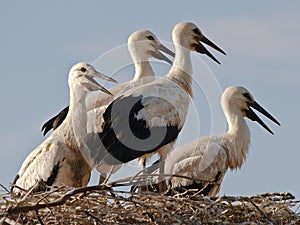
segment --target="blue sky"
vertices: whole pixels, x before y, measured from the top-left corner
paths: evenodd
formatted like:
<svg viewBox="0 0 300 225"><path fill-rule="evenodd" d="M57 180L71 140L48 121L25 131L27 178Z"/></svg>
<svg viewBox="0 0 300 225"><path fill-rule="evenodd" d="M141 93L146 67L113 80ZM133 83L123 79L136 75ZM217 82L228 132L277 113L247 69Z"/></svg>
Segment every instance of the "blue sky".
<svg viewBox="0 0 300 225"><path fill-rule="evenodd" d="M38 1L15 2L9 1L1 2L0 13L1 34L0 39L0 62L2 71L0 78L1 109L0 114L1 125L0 130L0 183L7 186L13 179L26 156L45 139L40 132L42 123L67 105L69 100L69 92L67 84L68 71L73 64L80 61L94 62L98 57L119 46L126 43L129 35L137 29L148 29L155 33L161 41L170 42L172 29L177 22L192 21L200 27L204 34L226 51L227 57L212 52L223 64L219 66L204 56L201 57L223 91L229 85L242 85L249 89L257 100L262 105L281 122L282 126L278 127L266 121L274 132L274 136L268 133L256 123L248 121L251 132L251 148L246 162L240 171L229 172L226 176L220 193L239 195L278 191L289 191L300 197L299 163L300 153L298 146L300 107L297 100L300 83L300 68L299 64L300 52L300 27L298 23L300 19L300 3L296 1L286 1L276 4L272 1L251 1L251 2L229 1L222 3L218 1L187 1L175 4L171 1L148 1L144 3L136 1L101 3L97 1L53 1L45 3ZM205 100L200 110L197 104L195 111L202 110L200 118L200 135L209 135L211 128L204 115L209 115L209 104ZM134 69L130 67L121 72L119 81L131 79ZM154 64L155 73L162 74L166 71L165 67ZM186 131L179 143L184 143L192 138ZM191 123L187 123L187 130L195 129ZM104 72L110 71L104 66L98 69ZM120 60L116 56L115 61L117 67ZM124 172L120 172L117 177L125 176ZM219 107L218 103L213 103L215 108ZM221 113L220 121L225 119ZM195 76L200 72L195 69ZM217 128L213 133L222 130ZM205 86L209 90L211 86Z"/></svg>

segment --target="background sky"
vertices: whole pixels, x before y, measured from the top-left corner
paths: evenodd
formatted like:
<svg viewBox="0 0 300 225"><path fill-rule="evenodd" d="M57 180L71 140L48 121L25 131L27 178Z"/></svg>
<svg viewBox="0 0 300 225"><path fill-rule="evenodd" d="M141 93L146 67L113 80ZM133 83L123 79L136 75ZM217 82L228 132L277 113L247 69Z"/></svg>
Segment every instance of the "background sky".
<svg viewBox="0 0 300 225"><path fill-rule="evenodd" d="M195 103L212 90L218 90L219 84L222 91L230 85L242 85L250 90L258 102L280 121L283 126L279 127L265 120L276 135L271 135L256 123L247 120L251 131L251 146L248 157L241 170L227 173L221 189L221 194L236 195L249 195L267 192L288 191L300 198L300 184L299 173L300 169L299 128L300 107L298 98L300 86L300 68L299 64L300 52L300 13L300 3L296 1L286 1L276 4L272 1L228 1L224 2L214 1L156 1L131 1L102 3L98 1L53 1L49 2L31 1L22 2L2 1L0 9L0 64L1 68L0 85L1 106L0 111L0 183L6 186L12 181L26 156L45 139L40 131L42 124L68 104L69 92L67 81L68 72L72 65L80 61L94 62L98 57L127 42L128 35L139 29L148 29L155 33L161 41L171 42L171 30L177 22L190 21L198 25L206 36L226 51L227 57L212 51L223 64L219 66L204 56L193 55L194 79L203 88L195 91ZM225 123L219 104L220 91L214 91L215 97L204 98L202 105L197 103L190 111L198 111L197 124L194 117L190 115L178 144L184 143L199 136L215 134L224 130ZM133 72L133 66L125 68L114 76L120 82L131 79ZM163 74L168 70L169 66L153 63L156 74ZM216 81L205 85L201 80L207 74ZM123 67L116 53L111 62L117 67ZM101 68L96 65L99 70L106 73L111 71L102 61ZM128 176L127 172L121 171L114 178ZM217 110L220 117L215 118L212 109ZM96 183L96 175L90 183ZM220 125L212 128L212 123ZM135 162L129 164L134 168ZM199 71L202 67L206 72Z"/></svg>

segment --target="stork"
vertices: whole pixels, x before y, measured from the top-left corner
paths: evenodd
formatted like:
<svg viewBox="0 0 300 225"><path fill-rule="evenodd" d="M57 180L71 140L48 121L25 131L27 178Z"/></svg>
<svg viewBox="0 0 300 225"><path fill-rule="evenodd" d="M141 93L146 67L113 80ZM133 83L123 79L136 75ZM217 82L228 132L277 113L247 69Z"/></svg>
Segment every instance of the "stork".
<svg viewBox="0 0 300 225"><path fill-rule="evenodd" d="M231 86L224 91L221 98L221 104L227 120L228 126L228 132L214 136L201 137L188 143L178 147L169 154L165 162L165 174L176 175L189 177L194 179L187 179L174 176L169 178L169 187L179 190L183 188L184 190L192 188L196 188L200 190L203 195L214 196L218 193L224 176L228 169L235 170L241 168L247 156L250 143L250 132L245 120L245 117L257 122L265 128L269 133L274 134L270 129L255 113L253 109L257 110L275 123L279 125L281 124L256 102L253 96L246 88L238 86Z"/></svg>
<svg viewBox="0 0 300 225"><path fill-rule="evenodd" d="M172 37L176 51L176 55L172 66L169 72L164 77L150 83L131 89L113 101L107 108L103 116L103 130L99 135L106 152L102 161L108 164L115 165L128 162L138 158L140 163L144 168L148 158L154 153L158 153L162 163L171 149L185 121L188 110L190 99L192 95L191 85L192 75L192 68L190 54L191 50L207 55L217 63L219 62L202 44L202 42L224 54L226 53L206 38L195 24L191 23L179 23L173 28ZM160 175L164 173L163 163L160 164ZM159 189L163 189L163 184L161 184Z"/></svg>
<svg viewBox="0 0 300 225"><path fill-rule="evenodd" d="M116 96L132 88L155 80L154 73L148 59L153 57L167 62L172 65L172 62L159 51L164 52L174 57L174 53L159 42L158 38L149 30L138 30L129 36L128 41L128 49L134 64L135 70L135 75L133 79L124 83L118 85L108 90ZM88 129L88 133L100 133L102 129L101 125L103 120L102 117L106 107L113 99L113 97L105 95L101 92L94 92L87 96L86 105L87 103ZM44 135L50 130L58 127L65 118L68 112L68 106L57 115L52 118L43 125ZM108 174L114 173L120 169L122 165L113 166L103 163L95 168L101 175L98 183L102 183L107 180ZM94 161L97 161L93 155L91 159L89 155L84 154L91 166L94 166ZM88 136L93 140L93 134Z"/></svg>
<svg viewBox="0 0 300 225"><path fill-rule="evenodd" d="M158 38L149 30L138 30L130 35L128 39L128 49L132 59L134 63L135 71L135 75L133 79L124 83L118 85L108 90L115 96L117 96L122 93L136 86L144 84L149 82L154 81L155 77L151 66L148 60L153 57L168 62L169 64L173 64L169 59L160 52L161 51L165 52L171 56L175 57L174 53L159 42ZM113 99L113 97L107 95L100 91L91 94L87 96L87 111L109 104ZM58 114L49 120L42 126L42 130L44 135L52 129L55 130L62 122L65 118L68 112L69 107L67 106Z"/></svg>
<svg viewBox="0 0 300 225"><path fill-rule="evenodd" d="M111 81L116 81L111 78L104 75L96 71L92 65L82 62L73 66L70 71L68 81L70 89L70 103L69 112L66 118L63 122L46 140L30 153L23 163L13 183L12 190L18 194L20 190L28 190L32 188L36 191L42 191L53 185L60 186L68 186L77 187L86 186L90 177L91 168L82 156L79 150L85 143L87 136L87 125L86 106L85 102L88 91L93 91L100 90L107 94L111 95L111 93L96 82L93 77Z"/></svg>

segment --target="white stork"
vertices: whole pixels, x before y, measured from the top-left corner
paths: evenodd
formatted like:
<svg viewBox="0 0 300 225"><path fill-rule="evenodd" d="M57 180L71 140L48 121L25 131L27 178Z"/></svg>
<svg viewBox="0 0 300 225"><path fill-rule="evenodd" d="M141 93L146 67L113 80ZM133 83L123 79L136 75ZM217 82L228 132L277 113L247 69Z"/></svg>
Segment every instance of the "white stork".
<svg viewBox="0 0 300 225"><path fill-rule="evenodd" d="M151 32L147 30L140 30L135 32L129 37L128 42L128 49L135 66L135 75L133 79L127 82L121 84L109 89L114 95L114 96L118 96L130 89L153 81L155 80L155 76L151 66L148 60L153 57L157 59L163 60L171 64L173 63L159 51L163 51L171 56L175 57L174 53L159 42L158 38ZM95 92L87 97L88 115L88 134L97 134L102 132L103 114L104 113L108 103L109 103L113 100L111 97L110 102L107 97L103 102L102 94ZM115 173L121 168L122 164L114 165L106 164L103 160L101 164L97 164L96 169L101 175L99 180L99 184L107 181L110 175ZM91 165L96 165L95 161L100 157L96 156L91 158L89 155L87 158L88 161L92 160ZM89 136L93 139L92 135ZM98 139L98 134L96 138ZM96 141L92 141L95 143Z"/></svg>
<svg viewBox="0 0 300 225"><path fill-rule="evenodd" d="M186 189L195 188L202 190L201 193L210 196L215 196L219 191L222 180L228 168L232 170L241 168L247 156L250 143L250 132L244 118L245 117L257 122L273 135L273 133L267 126L255 113L251 108L254 108L274 122L279 125L281 124L256 102L250 92L243 87L235 86L227 88L223 93L221 99L221 104L228 123L228 130L226 133L214 136L201 137L188 143L178 147L169 154L165 162L165 173L168 174L184 176L195 179L195 180L180 178L175 176L168 179L170 187L179 190L182 188Z"/></svg>
<svg viewBox="0 0 300 225"><path fill-rule="evenodd" d="M108 90L115 96L117 96L132 88L155 80L154 73L148 59L153 57L167 62L172 65L172 62L159 51L167 53L171 56L175 57L174 53L159 42L158 38L151 32L147 30L138 30L130 35L128 39L128 49L135 67L135 75L133 79L124 83L118 85ZM100 133L102 130L103 114L108 104L113 100L113 96L108 96L100 92L94 92L87 96L86 105L87 103L88 129L88 133ZM65 118L68 112L68 106L57 115L52 118L43 125L44 135L51 129L56 129L62 122ZM103 162L102 164L96 167L97 171L101 173L99 183L103 183L108 176L108 173L114 173L120 169L122 164L112 166ZM94 156L83 154L86 156L86 160L93 166L97 160ZM93 135L89 135L89 139L93 139Z"/></svg>
<svg viewBox="0 0 300 225"><path fill-rule="evenodd" d="M207 55L215 61L219 63L214 57L202 44L201 41L224 54L226 53L206 38L202 33L197 26L192 23L179 23L173 28L172 37L176 50L176 55L171 69L164 77L155 81L132 89L126 92L120 97L113 101L107 108L103 116L104 121L103 125L103 130L99 136L106 150L106 155L103 151L104 157L101 161L111 165L117 165L121 163L126 163L139 157L141 164L145 167L146 160L154 153L158 153L160 157L161 162L163 162L176 139L185 121L189 106L190 98L192 94L191 86L192 74L192 68L190 54L191 50ZM164 168L162 163L160 167L160 173L162 176Z"/></svg>
<svg viewBox="0 0 300 225"><path fill-rule="evenodd" d="M82 156L79 150L85 143L87 136L87 125L86 106L85 102L88 91L100 90L111 95L111 93L97 83L93 78L96 77L111 81L116 81L111 78L104 75L96 71L92 65L82 62L73 66L70 71L68 81L70 89L70 109L68 115L59 128L54 131L46 140L30 153L23 163L13 183L12 191L16 192L20 192L20 188L24 190L28 190L32 188L36 191L46 190L50 186L54 185L59 186L68 186L77 187L86 186L90 177L91 168Z"/></svg>
<svg viewBox="0 0 300 225"><path fill-rule="evenodd" d="M135 66L135 75L133 79L124 83L118 85L108 90L115 96L117 96L122 93L136 86L144 84L149 82L154 81L155 77L151 66L148 60L153 57L168 62L169 64L173 64L167 57L163 55L160 51L162 51L174 57L176 57L174 53L159 42L158 38L151 32L147 30L138 30L130 35L128 39L128 49ZM114 99L113 96L109 96L100 92L95 92L87 96L87 104L86 102L87 111L89 111L108 104ZM43 134L45 134L52 129L56 129L62 122L65 118L68 112L69 107L67 106L58 114L49 120L42 126Z"/></svg>

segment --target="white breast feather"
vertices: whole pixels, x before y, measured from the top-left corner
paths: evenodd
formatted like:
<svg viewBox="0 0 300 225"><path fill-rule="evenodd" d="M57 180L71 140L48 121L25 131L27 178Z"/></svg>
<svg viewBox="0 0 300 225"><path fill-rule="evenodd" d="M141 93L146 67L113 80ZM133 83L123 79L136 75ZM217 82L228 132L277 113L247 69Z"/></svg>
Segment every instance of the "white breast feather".
<svg viewBox="0 0 300 225"><path fill-rule="evenodd" d="M107 106L101 106L103 107L98 107L87 112L87 132L88 134L93 133L100 133L102 132L103 114L105 111Z"/></svg>
<svg viewBox="0 0 300 225"><path fill-rule="evenodd" d="M42 180L46 181L51 174L53 167L57 164L56 160L58 153L59 153L61 157L64 153L64 151L58 152L57 153L58 147L57 143L52 143L53 140L47 141L43 143L30 153L22 165L20 170L18 174L19 178L16 183L16 185L21 187L25 189L29 189L30 188L42 179Z"/></svg>
<svg viewBox="0 0 300 225"><path fill-rule="evenodd" d="M165 163L165 172L168 174L175 174L185 176L202 180L207 181L213 181L216 177L219 171L223 173L227 170L226 163L227 159L227 155L224 149L217 143L211 142L214 140L209 140L208 138L204 137L181 146L172 151L167 159ZM188 179L178 178L172 178L172 186L175 187L183 185L184 186L191 184L193 181Z"/></svg>
<svg viewBox="0 0 300 225"><path fill-rule="evenodd" d="M137 119L142 119L146 120L148 126L152 127L155 126L176 125L180 128L183 126L188 110L190 100L190 96L179 86L175 83L166 78L161 79L156 81L149 84L137 87L134 91L131 90L125 93L124 96L132 95L135 97L139 96L143 96L142 103L144 108L136 115Z"/></svg>
<svg viewBox="0 0 300 225"><path fill-rule="evenodd" d="M134 79L121 84L115 86L109 89L109 91L114 95L112 96L108 95L105 93L101 91L94 92L88 95L86 101L86 105L87 111L93 110L93 109L110 104L113 100L114 99L118 97L123 93L131 89L136 87L153 81L155 77L148 77L146 78L138 79L136 80Z"/></svg>

